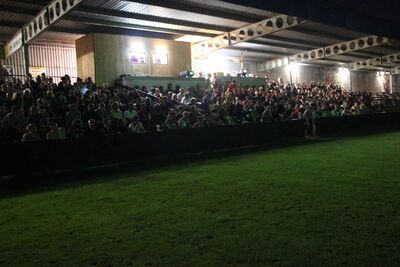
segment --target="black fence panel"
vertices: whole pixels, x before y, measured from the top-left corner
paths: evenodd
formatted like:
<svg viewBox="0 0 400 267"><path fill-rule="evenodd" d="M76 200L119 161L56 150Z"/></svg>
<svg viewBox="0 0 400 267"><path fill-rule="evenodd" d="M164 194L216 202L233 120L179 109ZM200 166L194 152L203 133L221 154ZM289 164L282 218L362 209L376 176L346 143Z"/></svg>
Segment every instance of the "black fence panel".
<svg viewBox="0 0 400 267"><path fill-rule="evenodd" d="M299 120L280 122L273 122L265 124L253 124L193 129L185 129L172 131L152 132L141 134L132 134L105 136L68 140L59 140L27 143L5 144L0 145L2 157L0 172L0 176L9 175L22 175L34 172L77 169L124 162L130 162L137 164L151 160L167 160L174 156L179 155L203 153L208 153L220 150L233 149L248 146L256 146L270 144L274 145L279 141L283 141L292 138L301 138L304 134L304 122ZM321 136L333 134L353 133L358 134L371 131L400 129L400 113L384 113L356 116L326 118L317 120L317 134Z"/></svg>
<svg viewBox="0 0 400 267"><path fill-rule="evenodd" d="M388 130L400 129L400 113L377 113L375 114L352 116L337 117L318 119L317 122L317 134L320 135L343 134L347 133L358 134L368 133L381 131Z"/></svg>
<svg viewBox="0 0 400 267"><path fill-rule="evenodd" d="M152 132L141 134L131 134L107 136L67 140L60 140L26 143L6 144L0 145L3 155L2 166L0 170L0 176L9 175L28 174L33 172L75 169L124 162L138 163L155 159L159 160L168 159L172 156L199 153L209 153L214 151L267 144L294 137L302 137L304 132L303 121L275 122L261 125L257 124L203 128L197 129L185 129L172 131Z"/></svg>

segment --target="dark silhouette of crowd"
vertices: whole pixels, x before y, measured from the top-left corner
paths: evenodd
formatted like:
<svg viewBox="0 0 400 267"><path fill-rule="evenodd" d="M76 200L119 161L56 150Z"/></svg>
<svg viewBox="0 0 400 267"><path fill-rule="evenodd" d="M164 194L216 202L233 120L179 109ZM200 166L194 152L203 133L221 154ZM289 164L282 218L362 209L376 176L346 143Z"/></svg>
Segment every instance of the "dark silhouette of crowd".
<svg viewBox="0 0 400 267"><path fill-rule="evenodd" d="M307 122L317 118L322 118L385 112L385 106L382 99L390 102L394 106L400 107L400 95L383 93L379 96L364 92L349 92L337 85L315 82L296 84L268 81L261 87L240 86L233 81L222 84L217 77L208 76L206 88L193 87L189 88L174 87L170 84L165 88L161 87L145 88L128 88L124 86L107 86L97 87L90 77L85 80L78 78L74 84L66 74L58 84L44 74L35 78L29 75L25 81L13 78L2 84L0 91L0 102L1 138L2 142L24 142L61 139L72 139L126 133L143 133L143 132L244 124L303 119Z"/></svg>

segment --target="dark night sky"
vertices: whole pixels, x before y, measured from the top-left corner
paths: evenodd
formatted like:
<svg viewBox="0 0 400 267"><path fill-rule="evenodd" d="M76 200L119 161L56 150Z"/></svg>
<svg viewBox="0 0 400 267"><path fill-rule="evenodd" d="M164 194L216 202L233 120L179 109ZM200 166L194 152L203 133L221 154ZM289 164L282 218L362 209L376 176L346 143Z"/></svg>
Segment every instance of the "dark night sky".
<svg viewBox="0 0 400 267"><path fill-rule="evenodd" d="M400 22L400 0L382 0L376 1L378 0L329 0L342 6L345 8L349 8L363 13L372 16L389 19L390 20Z"/></svg>

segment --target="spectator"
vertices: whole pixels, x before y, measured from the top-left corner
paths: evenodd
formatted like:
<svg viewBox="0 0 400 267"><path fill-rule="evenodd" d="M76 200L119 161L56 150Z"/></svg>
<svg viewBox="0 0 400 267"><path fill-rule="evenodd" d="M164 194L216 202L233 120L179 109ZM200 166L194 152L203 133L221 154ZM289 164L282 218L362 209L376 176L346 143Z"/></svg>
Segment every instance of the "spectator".
<svg viewBox="0 0 400 267"><path fill-rule="evenodd" d="M111 127L114 133L119 132L120 132L123 130L125 123L124 117L122 112L119 107L119 103L117 102L113 102L111 107L112 107L111 111L110 112L110 117Z"/></svg>
<svg viewBox="0 0 400 267"><path fill-rule="evenodd" d="M71 128L72 126L72 122L76 120L80 120L82 119L80 110L79 112L76 104L70 104L69 106L69 110L66 114L65 119L65 128L67 129L67 133Z"/></svg>
<svg viewBox="0 0 400 267"><path fill-rule="evenodd" d="M94 137L100 135L100 130L99 132L98 128L96 124L96 121L93 119L89 119L87 122L87 126L84 135L87 137Z"/></svg>
<svg viewBox="0 0 400 267"><path fill-rule="evenodd" d="M95 105L94 103L90 103L86 106L88 107L86 111L84 112L83 121L85 123L86 123L90 120L93 120L94 122L99 121L99 116L97 112L96 113Z"/></svg>
<svg viewBox="0 0 400 267"><path fill-rule="evenodd" d="M193 126L193 128L202 128L206 127L205 118L202 116L198 116L198 120L197 121Z"/></svg>
<svg viewBox="0 0 400 267"><path fill-rule="evenodd" d="M163 125L165 130L175 130L179 128L178 126L178 122L176 116L176 111L174 109L170 109L169 112L169 113Z"/></svg>
<svg viewBox="0 0 400 267"><path fill-rule="evenodd" d="M124 113L124 117L128 124L132 122L133 118L138 116L138 114L136 110L136 105L134 103L130 102L129 104L128 102L128 108Z"/></svg>
<svg viewBox="0 0 400 267"><path fill-rule="evenodd" d="M139 118L138 116L134 116L131 123L129 125L129 130L133 133L141 133L145 132L145 130L142 124L139 120Z"/></svg>
<svg viewBox="0 0 400 267"><path fill-rule="evenodd" d="M180 129L189 128L191 127L191 124L189 118L189 112L186 112L186 111L182 113L182 117L178 120L178 126Z"/></svg>
<svg viewBox="0 0 400 267"><path fill-rule="evenodd" d="M46 135L46 139L49 140L55 140L62 139L59 127L58 126L55 122L50 122L49 126L49 130Z"/></svg>
<svg viewBox="0 0 400 267"><path fill-rule="evenodd" d="M27 124L27 120L19 106L13 106L12 110L13 111L5 115L2 122L2 126L5 132L6 138L11 141L21 140L22 135L24 132L25 127Z"/></svg>
<svg viewBox="0 0 400 267"><path fill-rule="evenodd" d="M41 140L38 133L37 132L37 128L35 124L31 123L26 127L26 132L23 136L21 142L34 142L39 141Z"/></svg>

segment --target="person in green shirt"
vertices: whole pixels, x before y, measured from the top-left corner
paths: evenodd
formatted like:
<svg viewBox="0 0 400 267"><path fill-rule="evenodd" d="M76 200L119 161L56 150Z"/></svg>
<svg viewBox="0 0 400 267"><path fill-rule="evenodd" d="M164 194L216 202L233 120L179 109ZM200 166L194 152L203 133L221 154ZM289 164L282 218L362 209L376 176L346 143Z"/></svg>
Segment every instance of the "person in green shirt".
<svg viewBox="0 0 400 267"><path fill-rule="evenodd" d="M339 110L337 105L334 105L334 107L332 111L331 112L332 117L336 117L340 116L340 110Z"/></svg>
<svg viewBox="0 0 400 267"><path fill-rule="evenodd" d="M47 132L46 137L47 140L54 140L61 139L60 132L60 131L56 123L55 122L51 122L49 125L50 130Z"/></svg>

